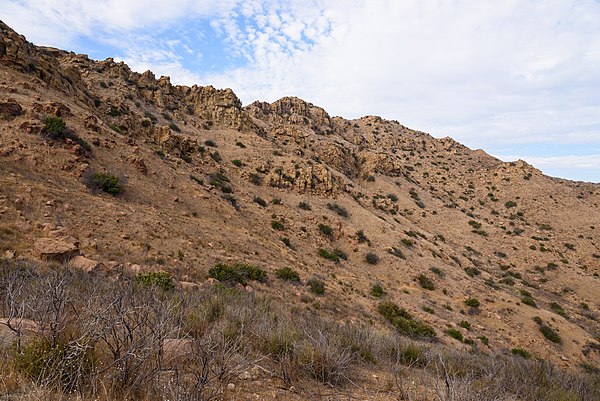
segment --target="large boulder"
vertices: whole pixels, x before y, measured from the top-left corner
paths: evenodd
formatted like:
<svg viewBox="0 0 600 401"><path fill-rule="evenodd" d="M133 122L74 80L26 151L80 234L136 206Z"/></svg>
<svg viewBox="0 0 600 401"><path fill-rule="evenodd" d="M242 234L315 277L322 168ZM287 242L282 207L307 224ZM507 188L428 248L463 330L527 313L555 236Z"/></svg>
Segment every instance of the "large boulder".
<svg viewBox="0 0 600 401"><path fill-rule="evenodd" d="M90 259L80 255L73 257L69 262L69 266L75 269L81 270L90 273L102 273L107 271L105 265L100 262Z"/></svg>
<svg viewBox="0 0 600 401"><path fill-rule="evenodd" d="M70 236L64 236L66 237L54 238L39 238L34 244L34 249L37 255L43 260L62 262L66 262L79 254L79 244L78 240Z"/></svg>
<svg viewBox="0 0 600 401"><path fill-rule="evenodd" d="M0 103L0 119L11 120L23 113L23 110L19 103L18 103L13 99L9 99Z"/></svg>

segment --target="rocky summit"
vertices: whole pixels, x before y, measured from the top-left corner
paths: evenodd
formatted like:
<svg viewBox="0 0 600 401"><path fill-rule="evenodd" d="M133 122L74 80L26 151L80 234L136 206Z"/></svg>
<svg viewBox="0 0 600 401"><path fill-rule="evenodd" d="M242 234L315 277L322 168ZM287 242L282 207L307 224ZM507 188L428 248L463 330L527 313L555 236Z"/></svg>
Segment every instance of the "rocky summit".
<svg viewBox="0 0 600 401"><path fill-rule="evenodd" d="M241 344L225 356L253 361L225 377L163 399L409 399L438 400L503 399L590 400L599 394L600 339L600 185L551 178L522 160L507 163L448 138L439 139L373 115L352 120L330 116L324 109L295 97L243 105L231 89L173 85L169 78L135 72L122 62L92 60L85 55L34 45L0 21L0 255L3 259L0 318L0 343L6 367L0 368L0 399L16 399L46 386L52 396L68 397L75 389L82 399L97 399L101 391L85 382L64 387L65 371L51 385L40 379L49 373L16 351L14 343L52 338L54 348L71 344L72 331L57 332L34 307L15 308L14 270L26 269L38 286L58 270L78 277L69 294L133 282L132 292L165 291L155 297L200 297L207 306L215 296L242 297L241 308L257 305L248 316L256 316L267 302L279 311L275 322L302 317L304 324L289 326L299 332L277 342L276 351L257 346L240 355ZM525 371L557 369L561 377L590 378L577 391L562 382L544 395L506 389L505 398L461 395L482 390L495 373L460 375L439 361L449 353L462 360L454 365L484 366L493 359L532 364ZM231 327L217 324L224 311L217 308L201 329L166 333L154 349L170 360L142 383L174 383L174 366L197 349L201 335L217 327L230 334ZM356 351L383 332L409 344L394 364L378 351ZM99 377L111 368L91 363L119 353L136 341L87 343L95 356L84 365ZM364 336L350 344L340 335L320 339L325 330L305 331L301 326L317 320L340 331L360 328ZM267 338L254 330L241 336L244 342ZM331 366L332 355L348 355L348 363ZM123 399L155 399L132 390ZM338 351L317 353L313 340ZM253 319L239 312L235 330ZM111 327L125 327L126 319ZM406 354L412 346L416 356Z"/></svg>

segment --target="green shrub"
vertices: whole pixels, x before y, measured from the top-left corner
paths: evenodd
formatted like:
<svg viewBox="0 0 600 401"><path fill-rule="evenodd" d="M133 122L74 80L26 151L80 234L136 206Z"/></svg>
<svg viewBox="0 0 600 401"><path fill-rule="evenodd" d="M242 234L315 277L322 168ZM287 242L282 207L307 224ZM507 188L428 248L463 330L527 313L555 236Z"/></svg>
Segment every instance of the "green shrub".
<svg viewBox="0 0 600 401"><path fill-rule="evenodd" d="M234 159L233 161L232 159L232 164L233 164L238 167L242 167L243 165L243 163L238 159Z"/></svg>
<svg viewBox="0 0 600 401"><path fill-rule="evenodd" d="M281 231L284 230L284 226L282 222L275 220L274 219L271 223L271 226L273 229Z"/></svg>
<svg viewBox="0 0 600 401"><path fill-rule="evenodd" d="M212 147L217 147L217 145L213 140L207 139L209 140L205 140L204 144L207 146Z"/></svg>
<svg viewBox="0 0 600 401"><path fill-rule="evenodd" d="M276 269L276 274L277 278L282 279L280 280L295 282L300 282L300 277L298 273L296 271L289 267L284 267L277 270Z"/></svg>
<svg viewBox="0 0 600 401"><path fill-rule="evenodd" d="M475 229L480 229L482 225L482 224L476 221L472 220L471 220L467 223Z"/></svg>
<svg viewBox="0 0 600 401"><path fill-rule="evenodd" d="M430 269L429 270L440 277L444 277L445 275L445 274L440 268L434 267L430 267Z"/></svg>
<svg viewBox="0 0 600 401"><path fill-rule="evenodd" d="M316 277L311 277L307 282L306 284L311 292L317 295L322 295L325 293L325 289L326 289L324 281Z"/></svg>
<svg viewBox="0 0 600 401"><path fill-rule="evenodd" d="M287 247L292 248L290 239L286 237L283 237L279 239L287 246Z"/></svg>
<svg viewBox="0 0 600 401"><path fill-rule="evenodd" d="M469 298L464 301L465 305L466 305L473 308L477 308L480 306L480 302L478 299L474 298Z"/></svg>
<svg viewBox="0 0 600 401"><path fill-rule="evenodd" d="M554 343L561 344L562 340L558 333L554 331L551 327L545 325L541 325L539 328L540 332L550 341Z"/></svg>
<svg viewBox="0 0 600 401"><path fill-rule="evenodd" d="M370 293L373 297L379 298L385 295L386 293L386 291L384 289L381 284L377 283L372 286Z"/></svg>
<svg viewBox="0 0 600 401"><path fill-rule="evenodd" d="M394 256L401 259L405 259L405 257L403 253L399 248L393 247L389 249L388 252L389 253Z"/></svg>
<svg viewBox="0 0 600 401"><path fill-rule="evenodd" d="M307 202L301 201L300 203L299 201L298 207L303 210L311 210L311 205Z"/></svg>
<svg viewBox="0 0 600 401"><path fill-rule="evenodd" d="M479 339L483 344L487 346L489 345L489 341L488 337L481 335L483 336L478 336L477 339Z"/></svg>
<svg viewBox="0 0 600 401"><path fill-rule="evenodd" d="M221 282L231 284L239 283L246 286L248 280L252 280L262 282L266 282L268 278L266 271L256 266L245 263L236 263L232 265L223 264L219 263L208 271L208 276L216 279Z"/></svg>
<svg viewBox="0 0 600 401"><path fill-rule="evenodd" d="M464 320L459 323L459 326L465 328L466 330L470 330L471 328L471 326L469 322Z"/></svg>
<svg viewBox="0 0 600 401"><path fill-rule="evenodd" d="M43 130L46 135L53 139L58 139L64 137L66 130L66 123L59 117L47 116L44 121L44 128Z"/></svg>
<svg viewBox="0 0 600 401"><path fill-rule="evenodd" d="M465 267L464 270L468 276L473 277L481 274L481 271L475 267Z"/></svg>
<svg viewBox="0 0 600 401"><path fill-rule="evenodd" d="M26 376L31 380L42 385L53 384L68 392L73 391L91 374L95 361L93 353L93 347L87 347L85 343L72 344L67 341L59 340L54 344L43 338L36 338L21 347L20 352L15 352L13 358L14 367L17 371Z"/></svg>
<svg viewBox="0 0 600 401"><path fill-rule="evenodd" d="M327 205L328 209L329 209L335 212L340 216L346 218L349 216L349 215L346 209L339 205L335 203L328 203Z"/></svg>
<svg viewBox="0 0 600 401"><path fill-rule="evenodd" d="M365 255L365 261L370 264L374 265L378 263L380 259L379 258L375 253L370 252Z"/></svg>
<svg viewBox="0 0 600 401"><path fill-rule="evenodd" d="M241 148L246 148L246 145L243 143L239 141L237 141L235 145Z"/></svg>
<svg viewBox="0 0 600 401"><path fill-rule="evenodd" d="M403 238L401 241L405 246L410 247L414 246L414 242L411 240L407 238Z"/></svg>
<svg viewBox="0 0 600 401"><path fill-rule="evenodd" d="M259 174L255 173L251 173L249 176L249 181L253 184L257 186L261 185L262 183L262 178Z"/></svg>
<svg viewBox="0 0 600 401"><path fill-rule="evenodd" d="M525 359L529 359L531 355L530 354L528 351L522 348L513 348L511 351L513 355L519 356Z"/></svg>
<svg viewBox="0 0 600 401"><path fill-rule="evenodd" d="M162 271L156 272L138 273L135 279L138 284L149 287L154 286L158 287L166 291L174 289L174 282L172 276L168 272Z"/></svg>
<svg viewBox="0 0 600 401"><path fill-rule="evenodd" d="M404 309L399 307L394 303L390 301L383 301L378 306L378 312L392 324L399 333L412 337L427 337L431 338L436 336L434 329L426 324L414 318L409 312Z"/></svg>
<svg viewBox="0 0 600 401"><path fill-rule="evenodd" d="M218 163L222 161L222 158L218 151L215 151L209 154L209 155L214 161Z"/></svg>
<svg viewBox="0 0 600 401"><path fill-rule="evenodd" d="M117 195L121 194L123 190L120 178L114 175L102 172L95 172L91 170L84 175L85 182L88 187L94 191L102 191L109 194L113 195Z"/></svg>
<svg viewBox="0 0 600 401"><path fill-rule="evenodd" d="M455 339L462 342L464 338L462 334L459 330L453 328L449 328L451 329L446 330L446 334Z"/></svg>
<svg viewBox="0 0 600 401"><path fill-rule="evenodd" d="M505 203L505 207L508 208L512 208L517 206L517 203L513 201L508 201Z"/></svg>
<svg viewBox="0 0 600 401"><path fill-rule="evenodd" d="M357 241L360 243L370 243L369 239L367 237L364 232L364 230L360 229L362 230L358 230L356 234Z"/></svg>
<svg viewBox="0 0 600 401"><path fill-rule="evenodd" d="M425 275L425 274L421 274L416 278L422 288L433 291L434 289L435 291L435 284L432 279Z"/></svg>
<svg viewBox="0 0 600 401"><path fill-rule="evenodd" d="M336 262L336 263L340 261L340 257L334 252L331 252L325 249L319 247L318 251L318 255L322 257L323 258Z"/></svg>
<svg viewBox="0 0 600 401"><path fill-rule="evenodd" d="M551 310L561 316L565 318L568 318L568 316L566 312L562 307L562 306L555 302L553 302L549 304Z"/></svg>
<svg viewBox="0 0 600 401"><path fill-rule="evenodd" d="M533 316L533 321L539 325L540 325L544 322L542 320L539 316L535 316L534 318Z"/></svg>
<svg viewBox="0 0 600 401"><path fill-rule="evenodd" d="M320 232L324 235L331 238L333 235L333 229L328 225L323 224L319 224L318 227Z"/></svg>
<svg viewBox="0 0 600 401"><path fill-rule="evenodd" d="M253 199L254 202L263 207L265 207L267 206L267 202L263 199L257 196L256 195Z"/></svg>

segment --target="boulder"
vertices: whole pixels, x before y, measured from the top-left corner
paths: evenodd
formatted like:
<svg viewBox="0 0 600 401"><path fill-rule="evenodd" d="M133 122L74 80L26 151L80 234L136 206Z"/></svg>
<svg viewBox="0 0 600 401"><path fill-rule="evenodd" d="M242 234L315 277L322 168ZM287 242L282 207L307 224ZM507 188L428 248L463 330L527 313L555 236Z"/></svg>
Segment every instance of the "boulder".
<svg viewBox="0 0 600 401"><path fill-rule="evenodd" d="M69 236L58 238L39 238L34 244L34 249L41 259L60 262L65 262L78 255L79 253L78 240Z"/></svg>
<svg viewBox="0 0 600 401"><path fill-rule="evenodd" d="M69 266L75 269L78 269L90 273L106 272L106 267L102 263L85 257L80 255L79 255L72 258L69 262Z"/></svg>
<svg viewBox="0 0 600 401"><path fill-rule="evenodd" d="M0 102L0 119L11 120L23 113L23 110L19 103L18 103L13 99L9 99L3 102Z"/></svg>

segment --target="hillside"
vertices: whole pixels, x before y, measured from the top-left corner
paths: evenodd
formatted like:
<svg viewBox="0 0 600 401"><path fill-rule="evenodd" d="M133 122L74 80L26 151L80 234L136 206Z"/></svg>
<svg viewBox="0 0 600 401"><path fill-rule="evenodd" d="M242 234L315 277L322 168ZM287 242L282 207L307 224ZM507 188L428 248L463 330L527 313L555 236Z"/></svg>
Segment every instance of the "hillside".
<svg viewBox="0 0 600 401"><path fill-rule="evenodd" d="M509 355L515 347L572 372L595 371L600 367L600 185L548 177L522 160L507 164L479 150L472 150L449 138L439 139L372 115L354 120L331 116L320 107L293 97L243 106L232 90L172 85L167 77L156 78L150 71L140 74L111 59L100 61L62 50L34 46L0 21L0 253L7 260L59 261L112 279L140 273L168 271L184 291L215 285L208 270L218 264L247 263L267 271L267 282L252 281L242 290L270 297L274 303L309 311L331 321L389 329L393 328L378 311L381 300L392 301L435 331L435 346L494 355ZM123 193L111 194L89 188L96 172L118 177ZM277 278L276 271L285 266L298 272L301 283L293 285ZM315 295L306 284L313 277L325 283L325 294ZM560 336L560 343L549 341L540 329L545 328ZM465 305L467 299L478 299L480 306ZM461 333L462 342L446 333ZM372 290L378 285L385 294Z"/></svg>

